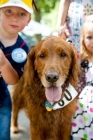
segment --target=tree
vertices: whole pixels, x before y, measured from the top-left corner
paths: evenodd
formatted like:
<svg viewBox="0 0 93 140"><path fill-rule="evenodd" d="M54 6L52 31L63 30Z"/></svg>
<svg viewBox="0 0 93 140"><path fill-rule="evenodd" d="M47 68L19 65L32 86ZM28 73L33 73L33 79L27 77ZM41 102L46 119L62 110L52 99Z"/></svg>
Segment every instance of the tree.
<svg viewBox="0 0 93 140"><path fill-rule="evenodd" d="M57 2L58 1L60 0L49 0L51 1L47 0L35 0L35 2L39 10L38 12L34 11L35 15L35 20L39 22L40 22L42 15L46 13L50 13L52 9L54 9L55 6Z"/></svg>
<svg viewBox="0 0 93 140"><path fill-rule="evenodd" d="M55 7L58 1L59 3L59 0L49 0L51 1L47 0L35 0L35 2L39 10L38 13L35 9L34 12L34 19L38 22L40 22L43 16L51 12ZM41 39L41 35L36 35L36 37L39 41Z"/></svg>

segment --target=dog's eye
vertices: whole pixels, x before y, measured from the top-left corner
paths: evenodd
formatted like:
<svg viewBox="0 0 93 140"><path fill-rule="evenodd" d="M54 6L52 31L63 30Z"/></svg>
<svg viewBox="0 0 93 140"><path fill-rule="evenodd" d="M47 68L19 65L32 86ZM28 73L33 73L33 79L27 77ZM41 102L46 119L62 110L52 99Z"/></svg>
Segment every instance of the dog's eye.
<svg viewBox="0 0 93 140"><path fill-rule="evenodd" d="M60 55L61 57L65 57L66 55L63 51Z"/></svg>
<svg viewBox="0 0 93 140"><path fill-rule="evenodd" d="M44 54L40 54L40 56L38 57L44 58L46 56Z"/></svg>

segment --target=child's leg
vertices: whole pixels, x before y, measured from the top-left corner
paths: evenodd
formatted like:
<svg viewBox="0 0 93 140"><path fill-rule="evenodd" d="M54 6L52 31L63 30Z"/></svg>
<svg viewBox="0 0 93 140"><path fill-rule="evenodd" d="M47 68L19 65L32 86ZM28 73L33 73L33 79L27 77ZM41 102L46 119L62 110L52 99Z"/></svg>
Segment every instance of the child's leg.
<svg viewBox="0 0 93 140"><path fill-rule="evenodd" d="M9 95L8 95L5 100L3 104L0 108L0 140L10 140L10 130L11 116L11 100Z"/></svg>

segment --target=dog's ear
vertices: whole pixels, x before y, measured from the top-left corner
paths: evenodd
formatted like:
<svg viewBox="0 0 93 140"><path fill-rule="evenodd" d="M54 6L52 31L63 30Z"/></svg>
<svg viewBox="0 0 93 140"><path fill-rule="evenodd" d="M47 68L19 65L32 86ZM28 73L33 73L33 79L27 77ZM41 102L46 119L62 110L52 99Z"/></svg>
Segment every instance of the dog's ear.
<svg viewBox="0 0 93 140"><path fill-rule="evenodd" d="M42 41L38 42L36 46L32 47L28 55L26 64L24 68L24 77L25 83L31 85L32 83L35 79L36 76L35 63L34 64L36 55L40 49L44 40L40 40Z"/></svg>
<svg viewBox="0 0 93 140"><path fill-rule="evenodd" d="M72 52L72 63L71 63L70 76L69 74L71 83L74 83L76 85L78 83L78 79L80 70L80 68L78 60L77 53L75 49L75 47L71 46L73 51Z"/></svg>
<svg viewBox="0 0 93 140"><path fill-rule="evenodd" d="M24 77L25 83L30 85L34 79L34 73L35 75L34 71L35 73L34 67L35 53L35 47L32 47L29 53L28 54L27 61L24 68Z"/></svg>

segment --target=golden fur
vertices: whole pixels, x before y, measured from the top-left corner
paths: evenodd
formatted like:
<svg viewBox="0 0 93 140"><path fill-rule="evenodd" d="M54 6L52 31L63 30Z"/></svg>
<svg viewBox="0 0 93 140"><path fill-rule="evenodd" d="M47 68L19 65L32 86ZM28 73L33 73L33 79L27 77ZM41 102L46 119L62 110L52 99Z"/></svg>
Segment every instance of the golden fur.
<svg viewBox="0 0 93 140"><path fill-rule="evenodd" d="M12 97L13 102L12 107L13 108L12 125L11 127L13 132L19 131L18 130L18 126L17 121L18 113L20 109L24 108L31 123L30 125L31 131L31 140L69 140L71 129L71 121L73 114L74 114L77 100L77 97L70 103L68 105L61 109L53 110L49 112L46 109L44 105L46 100L47 100L45 94L46 89L52 86L55 87L61 87L64 83L64 87L62 89L62 94L64 94L64 90L68 85L70 83L75 87L77 86L78 80L78 76L79 68L74 48L68 43L60 37L53 36L49 36L51 37L46 38L40 42L34 47L31 50L28 55L27 62L25 66L24 73L23 75L16 86L15 86Z"/></svg>

